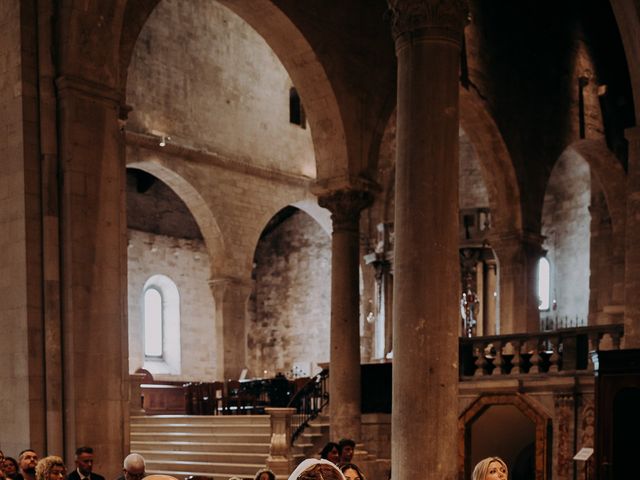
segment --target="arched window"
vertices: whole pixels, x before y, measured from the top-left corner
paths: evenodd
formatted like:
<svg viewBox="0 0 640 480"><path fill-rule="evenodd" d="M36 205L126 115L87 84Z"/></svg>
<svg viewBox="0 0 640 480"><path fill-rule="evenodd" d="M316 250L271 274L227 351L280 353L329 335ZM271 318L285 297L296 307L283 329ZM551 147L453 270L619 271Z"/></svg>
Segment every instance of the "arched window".
<svg viewBox="0 0 640 480"><path fill-rule="evenodd" d="M150 277L145 283L143 292L144 346L144 368L153 374L180 374L181 368L180 321L180 298L177 286L168 276L158 274Z"/></svg>
<svg viewBox="0 0 640 480"><path fill-rule="evenodd" d="M550 279L550 264L548 259L544 257L541 257L538 265L538 288L539 310L544 311L548 311L550 308L550 294L551 290Z"/></svg>
<svg viewBox="0 0 640 480"><path fill-rule="evenodd" d="M162 296L159 290L154 286L146 289L144 293L144 349L146 357L161 358L163 355L163 317Z"/></svg>

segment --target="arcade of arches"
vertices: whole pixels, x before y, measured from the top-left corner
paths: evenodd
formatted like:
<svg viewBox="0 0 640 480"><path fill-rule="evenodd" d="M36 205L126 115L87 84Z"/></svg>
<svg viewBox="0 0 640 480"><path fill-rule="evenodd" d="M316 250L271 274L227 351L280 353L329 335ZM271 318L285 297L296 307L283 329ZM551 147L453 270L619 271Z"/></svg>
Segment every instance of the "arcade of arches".
<svg viewBox="0 0 640 480"><path fill-rule="evenodd" d="M571 479L578 473L560 439L573 435L575 447L593 446L593 381L578 389L577 382L525 392L515 383L491 387L459 382L458 338L532 333L553 328L624 324L623 349L640 348L640 136L635 119L640 111L640 5L632 0L501 2L425 0L198 0L4 1L0 3L0 295L0 425L0 448L14 453L31 446L41 453L60 454L71 464L76 444L90 444L100 452L96 469L114 478L129 447L128 375L143 367L164 381L209 381L237 378L245 368L251 377L314 374L324 362L330 363L331 436L372 440L381 456L390 458L394 479L458 477L458 445L468 443L488 455L496 421L525 426L514 460L550 421L548 478ZM393 362L392 439L378 439L362 425L359 363ZM546 274L539 275L540 258L548 260Z"/></svg>

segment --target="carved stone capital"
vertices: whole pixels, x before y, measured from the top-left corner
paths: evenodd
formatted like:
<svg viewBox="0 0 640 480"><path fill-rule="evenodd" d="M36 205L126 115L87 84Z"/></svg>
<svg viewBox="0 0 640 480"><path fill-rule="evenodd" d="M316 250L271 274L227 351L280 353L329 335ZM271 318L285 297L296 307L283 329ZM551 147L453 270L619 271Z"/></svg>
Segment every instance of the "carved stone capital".
<svg viewBox="0 0 640 480"><path fill-rule="evenodd" d="M326 208L332 213L333 231L343 231L348 230L357 232L359 228L359 224L360 212L371 205L373 201L373 195L369 191L349 190L341 190L331 194L319 197L318 203L321 207Z"/></svg>
<svg viewBox="0 0 640 480"><path fill-rule="evenodd" d="M468 9L467 0L388 0L392 21L392 33L395 40L404 35L420 31L430 35L441 37L460 43L463 29L468 17Z"/></svg>
<svg viewBox="0 0 640 480"><path fill-rule="evenodd" d="M219 277L209 279L208 283L215 298L222 299L228 291L232 291L238 294L240 297L249 295L253 287L253 283L250 281L246 281L240 278L232 277Z"/></svg>

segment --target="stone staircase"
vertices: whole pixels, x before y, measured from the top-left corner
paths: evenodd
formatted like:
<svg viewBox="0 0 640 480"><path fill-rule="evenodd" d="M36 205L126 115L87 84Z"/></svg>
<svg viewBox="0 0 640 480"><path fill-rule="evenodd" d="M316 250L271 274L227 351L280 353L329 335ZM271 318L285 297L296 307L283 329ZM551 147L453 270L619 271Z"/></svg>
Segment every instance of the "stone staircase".
<svg viewBox="0 0 640 480"><path fill-rule="evenodd" d="M268 415L207 416L160 415L156 416L131 416L131 452L139 453L146 459L146 473L158 473L170 475L182 479L191 475L211 477L215 480L227 480L232 476L252 479L257 471L265 466L270 446L270 420Z"/></svg>
<svg viewBox="0 0 640 480"><path fill-rule="evenodd" d="M178 415L167 415L145 416L131 416L131 452L139 453L146 459L146 473L171 475L181 480L191 475L208 477L217 480L227 480L233 476L251 480L258 470L265 467L270 447L270 417L265 415L196 416ZM296 441L291 453L295 464L308 457L316 457L329 438L329 417L321 416L312 421ZM365 451L363 445L357 445L354 461L366 471L368 480L388 480L389 461L377 459ZM277 480L287 480L283 477Z"/></svg>
<svg viewBox="0 0 640 480"><path fill-rule="evenodd" d="M329 440L330 421L328 416L320 416L311 421L309 425L294 443L294 459L296 464L306 458L317 456L323 447Z"/></svg>

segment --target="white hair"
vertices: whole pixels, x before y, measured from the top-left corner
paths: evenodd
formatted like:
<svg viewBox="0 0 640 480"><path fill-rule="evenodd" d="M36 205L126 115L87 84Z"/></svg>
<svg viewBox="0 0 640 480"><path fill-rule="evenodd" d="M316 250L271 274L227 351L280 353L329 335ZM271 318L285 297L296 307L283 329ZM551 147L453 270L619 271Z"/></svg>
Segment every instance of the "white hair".
<svg viewBox="0 0 640 480"><path fill-rule="evenodd" d="M145 468L145 461L141 454L135 453L130 453L124 460L123 465L124 469L128 470L132 468L143 469Z"/></svg>

